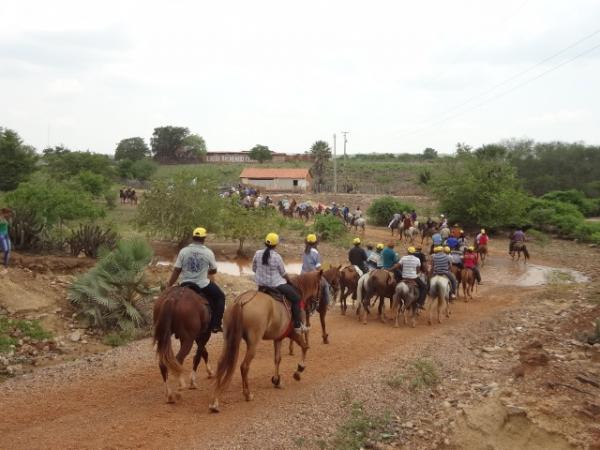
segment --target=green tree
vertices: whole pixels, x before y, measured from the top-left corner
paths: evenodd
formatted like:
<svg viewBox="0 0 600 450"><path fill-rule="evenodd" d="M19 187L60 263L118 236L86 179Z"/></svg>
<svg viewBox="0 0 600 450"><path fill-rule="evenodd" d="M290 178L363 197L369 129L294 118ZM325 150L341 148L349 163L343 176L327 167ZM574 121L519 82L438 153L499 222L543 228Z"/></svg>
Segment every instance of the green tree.
<svg viewBox="0 0 600 450"><path fill-rule="evenodd" d="M268 146L261 145L257 144L249 151L249 155L251 159L255 160L262 164L265 161L272 159L272 154L268 147Z"/></svg>
<svg viewBox="0 0 600 450"><path fill-rule="evenodd" d="M92 172L88 170L80 171L77 176L74 180L74 186L82 188L85 192L92 194L92 196L97 197L103 196L110 188L110 182L103 176Z"/></svg>
<svg viewBox="0 0 600 450"><path fill-rule="evenodd" d="M474 154L481 159L505 159L508 153L507 148L500 144L487 144L475 150Z"/></svg>
<svg viewBox="0 0 600 450"><path fill-rule="evenodd" d="M238 255L243 255L244 249L244 245L247 240L255 240L262 239L268 230L279 228L278 225L280 217L274 209L270 208L266 208L248 209L241 206L234 200L224 200L225 204L221 212L221 222L222 226L219 234L228 239L234 239L238 241Z"/></svg>
<svg viewBox="0 0 600 450"><path fill-rule="evenodd" d="M395 213L410 212L415 208L412 205L404 203L396 198L389 196L385 196L374 200L368 209L367 214L371 223L380 226L387 226Z"/></svg>
<svg viewBox="0 0 600 450"><path fill-rule="evenodd" d="M427 147L423 152L423 159L428 160L432 160L437 158L438 154L438 153L435 149Z"/></svg>
<svg viewBox="0 0 600 450"><path fill-rule="evenodd" d="M81 171L88 171L102 176L108 181L112 179L115 175L115 169L111 160L107 155L92 153L88 151L84 152L78 151L72 151L60 146L45 149L43 159L46 164L45 170L50 176L56 180L70 180L78 175Z"/></svg>
<svg viewBox="0 0 600 450"><path fill-rule="evenodd" d="M205 159L207 153L206 144L203 138L196 134L191 134L183 140L184 147L189 153L189 158L202 161Z"/></svg>
<svg viewBox="0 0 600 450"><path fill-rule="evenodd" d="M179 159L178 155L185 151L183 150L185 138L189 135L189 129L185 127L164 126L155 128L150 142L152 153L155 159L161 162L173 162Z"/></svg>
<svg viewBox="0 0 600 450"><path fill-rule="evenodd" d="M439 200L441 209L447 212L451 220L467 225L493 227L520 225L526 222L526 211L529 204L529 199L521 189L515 170L508 162L501 160L483 160L471 154L463 154L462 158L457 158L447 161L440 169L436 176L430 183L434 192Z"/></svg>
<svg viewBox="0 0 600 450"><path fill-rule="evenodd" d="M20 137L15 131L0 127L0 191L8 191L16 189L19 183L27 179L36 169L37 156L33 147L24 145Z"/></svg>
<svg viewBox="0 0 600 450"><path fill-rule="evenodd" d="M116 161L127 159L134 161L140 160L150 155L150 151L143 138L139 137L134 137L130 138L122 139L117 146L114 157Z"/></svg>
<svg viewBox="0 0 600 450"><path fill-rule="evenodd" d="M312 171L315 177L315 183L317 187L317 191L320 191L321 186L323 184L326 166L332 155L331 150L327 142L320 140L311 145L310 152L313 159Z"/></svg>
<svg viewBox="0 0 600 450"><path fill-rule="evenodd" d="M135 161L132 165L131 169L133 177L134 178L140 181L146 181L150 179L154 173L158 170L158 166L155 162L151 160L146 158L141 160Z"/></svg>
<svg viewBox="0 0 600 450"><path fill-rule="evenodd" d="M465 143L460 143L460 142L456 144L456 155L458 156L468 154L470 154L472 150L472 147Z"/></svg>
<svg viewBox="0 0 600 450"><path fill-rule="evenodd" d="M217 232L221 229L220 212L223 205L222 200L218 195L218 183L214 180L207 177L197 178L195 183L192 175L182 173L172 180L164 179L155 180L150 189L144 193L143 200L137 208L135 220L138 226L152 236L168 239L175 240L182 244L189 239L194 228L201 226L205 227L209 232Z"/></svg>

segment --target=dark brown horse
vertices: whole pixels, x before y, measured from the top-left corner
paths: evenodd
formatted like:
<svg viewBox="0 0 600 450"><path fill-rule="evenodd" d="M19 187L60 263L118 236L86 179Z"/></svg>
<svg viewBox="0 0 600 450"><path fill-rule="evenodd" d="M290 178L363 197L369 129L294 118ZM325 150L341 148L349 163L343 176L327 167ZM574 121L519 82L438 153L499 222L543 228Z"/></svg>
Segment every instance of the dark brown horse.
<svg viewBox="0 0 600 450"><path fill-rule="evenodd" d="M513 260L514 260L515 254L517 255L517 261L521 259L521 254L523 254L524 258L524 260L525 264L530 257L530 255L526 246L524 242L518 241L517 242L513 242L511 245L511 249L510 254Z"/></svg>
<svg viewBox="0 0 600 450"><path fill-rule="evenodd" d="M254 291L247 291L236 298L232 304L226 309L223 321L224 333L224 342L223 349L218 365L215 386L208 409L212 412L219 412L219 395L228 385L233 375L237 362L241 340L245 340L247 348L245 357L240 367L244 396L247 401L253 400L253 396L249 388L248 375L251 362L255 355L258 343L262 340L274 340L274 347L275 373L271 380L274 386L278 388L282 387L279 369L281 358L281 346L283 339L290 337L302 348L302 358L294 375L294 379L301 380L301 374L305 369L305 360L308 347L303 336L295 333L292 325L290 312L284 303L275 299L266 293ZM322 270L299 275L294 281L296 286L300 291L302 302L307 303L313 302L319 295Z"/></svg>
<svg viewBox="0 0 600 450"><path fill-rule="evenodd" d="M393 274L389 271L384 269L376 269L370 273L365 290L365 295L360 294L361 300L359 303L359 320L362 320L363 324L367 324L367 315L369 312L370 302L373 297L379 298L378 317L381 322L386 323L385 312L385 298L389 298L391 303L394 295L396 284L397 284Z"/></svg>
<svg viewBox="0 0 600 450"><path fill-rule="evenodd" d="M485 261L487 257L488 251L487 244L480 244L482 245L477 245L477 253L481 262L481 267L483 267L485 263Z"/></svg>
<svg viewBox="0 0 600 450"><path fill-rule="evenodd" d="M343 316L346 314L347 306L347 299L348 295L352 294L353 306L357 296L357 288L359 277L358 273L353 266L347 266L340 270L340 308Z"/></svg>
<svg viewBox="0 0 600 450"><path fill-rule="evenodd" d="M209 328L210 318L210 312L207 300L188 288L178 286L166 289L155 304L153 313L154 327L154 340L159 361L159 367L164 383L167 402L173 403L181 397L178 393L173 394L168 385L168 372L170 371L179 378L181 388L185 388L185 382L183 378L183 361L190 351L195 340L197 344L197 351L194 357L189 389L196 389L196 370L202 357L206 362L208 377L211 378L213 374L208 363L208 356L206 345L211 335ZM174 356L171 344L171 337L174 333L180 341L180 351Z"/></svg>
<svg viewBox="0 0 600 450"><path fill-rule="evenodd" d="M331 303L335 303L335 299L340 288L340 266L330 266L328 270L323 271L322 276L329 284L334 293L330 299ZM321 292L318 298L318 303L314 306L319 313L322 330L322 339L324 344L329 344L328 335L326 328L325 318L329 307ZM309 308L315 303L305 304L304 310L306 317L306 325L310 327L310 318L313 311ZM293 356L293 339L290 339L289 354ZM306 332L305 335L306 344L309 345L308 332ZM291 282L295 281L292 277Z"/></svg>

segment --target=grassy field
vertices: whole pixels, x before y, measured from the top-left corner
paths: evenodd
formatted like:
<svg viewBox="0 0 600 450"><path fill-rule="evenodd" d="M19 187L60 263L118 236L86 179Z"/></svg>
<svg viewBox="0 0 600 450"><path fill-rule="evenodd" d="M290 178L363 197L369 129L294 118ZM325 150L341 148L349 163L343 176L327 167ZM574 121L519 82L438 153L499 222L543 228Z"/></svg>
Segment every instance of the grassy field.
<svg viewBox="0 0 600 450"><path fill-rule="evenodd" d="M352 192L368 194L384 194L423 195L423 190L419 183L419 174L423 171L432 167L431 163L421 162L379 161L368 161L356 159L338 160L338 192L347 191L349 187ZM239 183L239 175L244 167L279 167L288 168L305 167L309 168L311 164L307 162L291 162L293 163L235 164L198 164L176 165L161 165L154 177L156 179L171 177L178 173L185 172L198 177L216 176L221 184L226 185ZM329 163L326 169L325 185L322 190L333 191L333 164Z"/></svg>

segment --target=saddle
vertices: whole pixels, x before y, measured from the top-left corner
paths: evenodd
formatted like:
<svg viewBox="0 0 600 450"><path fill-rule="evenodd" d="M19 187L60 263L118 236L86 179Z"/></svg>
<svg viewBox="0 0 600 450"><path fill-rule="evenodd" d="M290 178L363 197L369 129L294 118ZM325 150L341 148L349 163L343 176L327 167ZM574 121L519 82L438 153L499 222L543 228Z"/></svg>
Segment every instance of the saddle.
<svg viewBox="0 0 600 450"><path fill-rule="evenodd" d="M402 282L406 284L409 288L412 287L417 287L418 289L418 283L417 285L416 279L410 279L402 278L401 281Z"/></svg>
<svg viewBox="0 0 600 450"><path fill-rule="evenodd" d="M287 305L287 300L286 300L284 295L275 288L270 287L266 286L258 286L258 291L266 294L271 296L274 300L281 302Z"/></svg>

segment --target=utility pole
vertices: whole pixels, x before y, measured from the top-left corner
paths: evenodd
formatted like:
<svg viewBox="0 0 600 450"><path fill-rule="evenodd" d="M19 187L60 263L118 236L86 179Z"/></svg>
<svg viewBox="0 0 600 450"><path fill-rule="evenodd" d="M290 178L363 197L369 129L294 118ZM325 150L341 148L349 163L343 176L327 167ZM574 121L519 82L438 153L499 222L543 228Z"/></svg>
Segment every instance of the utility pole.
<svg viewBox="0 0 600 450"><path fill-rule="evenodd" d="M346 136L350 133L347 131L343 131L341 132L342 134L344 139L344 143L343 152L344 152L343 163L345 179L344 192L347 192L348 184L348 179L346 163L347 164L346 158L347 160L346 146L348 141Z"/></svg>
<svg viewBox="0 0 600 450"><path fill-rule="evenodd" d="M337 193L337 172L336 151L336 135L334 132L333 137L333 170L334 180L333 189L334 193Z"/></svg>
<svg viewBox="0 0 600 450"><path fill-rule="evenodd" d="M344 137L344 159L345 161L347 157L346 152L346 145L348 141L347 139L347 135L350 133L348 131L344 131L342 132L341 132Z"/></svg>

